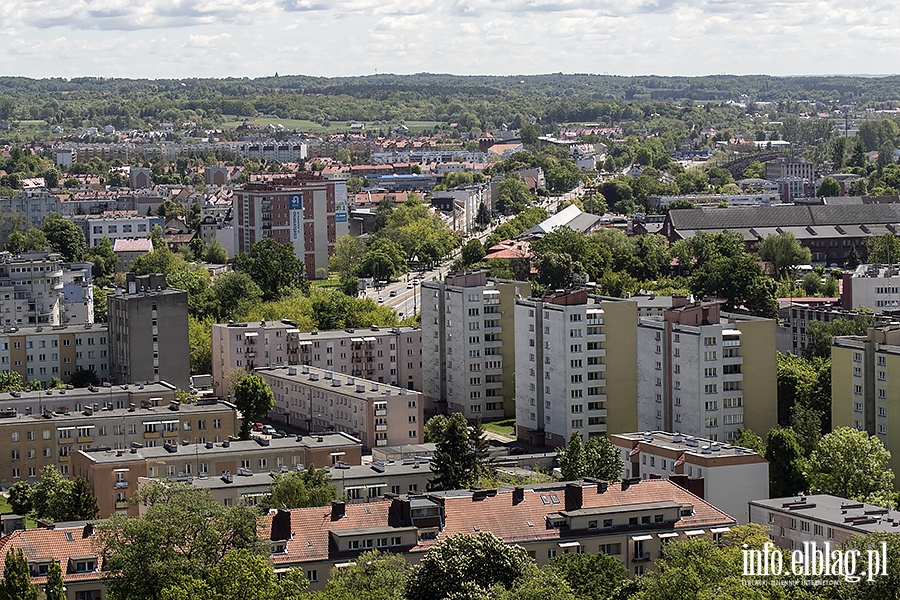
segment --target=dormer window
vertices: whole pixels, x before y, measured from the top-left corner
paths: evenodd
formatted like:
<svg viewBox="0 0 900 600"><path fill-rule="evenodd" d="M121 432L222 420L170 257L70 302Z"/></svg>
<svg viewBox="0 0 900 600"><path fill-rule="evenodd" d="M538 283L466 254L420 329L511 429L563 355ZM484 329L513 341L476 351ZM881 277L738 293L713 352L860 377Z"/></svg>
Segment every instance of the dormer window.
<svg viewBox="0 0 900 600"><path fill-rule="evenodd" d="M96 556L86 556L82 557L70 557L69 561L68 570L69 573L88 573L96 571L97 567L97 560Z"/></svg>

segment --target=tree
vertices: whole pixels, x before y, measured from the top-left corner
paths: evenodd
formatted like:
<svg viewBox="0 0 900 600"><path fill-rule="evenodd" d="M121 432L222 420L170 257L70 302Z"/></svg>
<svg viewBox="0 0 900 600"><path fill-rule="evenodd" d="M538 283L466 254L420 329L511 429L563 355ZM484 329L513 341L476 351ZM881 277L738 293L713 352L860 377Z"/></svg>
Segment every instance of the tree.
<svg viewBox="0 0 900 600"><path fill-rule="evenodd" d="M329 600L352 600L356 599L377 600L406 600L405 591L410 565L402 556L391 553L383 553L376 550L362 553L355 561L348 566L333 570L327 584L325 595Z"/></svg>
<svg viewBox="0 0 900 600"><path fill-rule="evenodd" d="M47 581L44 590L44 600L67 600L61 568L58 562L54 561L48 566Z"/></svg>
<svg viewBox="0 0 900 600"><path fill-rule="evenodd" d="M435 443L443 438L445 429L449 420L444 414L437 414L429 419L425 424L423 431L423 435L425 443Z"/></svg>
<svg viewBox="0 0 900 600"><path fill-rule="evenodd" d="M225 264L228 260L228 252L218 239L213 238L204 246L203 253L203 259L206 263L213 264Z"/></svg>
<svg viewBox="0 0 900 600"><path fill-rule="evenodd" d="M504 214L512 214L526 210L531 203L532 196L527 184L515 174L508 174L498 185L496 206L498 211Z"/></svg>
<svg viewBox="0 0 900 600"><path fill-rule="evenodd" d="M189 348L190 366L192 374L203 374L210 373L211 369L211 325L213 322L212 318L199 319L189 314L188 321L188 330Z"/></svg>
<svg viewBox="0 0 900 600"><path fill-rule="evenodd" d="M337 497L336 488L331 483L330 476L322 469L317 469L311 465L303 471L290 471L276 474L270 487L268 502L272 507L286 509L325 506Z"/></svg>
<svg viewBox="0 0 900 600"><path fill-rule="evenodd" d="M210 288L214 301L216 315L219 321L229 321L239 319L261 301L263 293L260 288L247 273L239 271L232 271L216 279L215 283Z"/></svg>
<svg viewBox="0 0 900 600"><path fill-rule="evenodd" d="M585 458L586 468L584 476L610 481L620 481L623 471L623 461L618 450L606 436L596 436L590 438L585 447Z"/></svg>
<svg viewBox="0 0 900 600"><path fill-rule="evenodd" d="M69 504L70 511L68 520L80 520L93 519L99 517L99 510L95 496L91 487L83 477L75 477L71 490Z"/></svg>
<svg viewBox="0 0 900 600"><path fill-rule="evenodd" d="M257 525L258 512L251 507L225 506L213 499L207 491L195 489L188 484L173 482L152 482L138 493L137 500L143 505L141 517L115 516L96 525L98 554L105 556L104 567L108 592L118 600L145 600L149 598L163 598L163 589L179 582L209 576L206 585L215 588L214 569L232 549L258 550ZM238 555L239 562L250 563L249 555Z"/></svg>
<svg viewBox="0 0 900 600"><path fill-rule="evenodd" d="M462 248L461 255L462 260L465 265L470 266L475 264L482 260L485 255L485 250L480 240L476 238L468 241Z"/></svg>
<svg viewBox="0 0 900 600"><path fill-rule="evenodd" d="M805 466L802 451L791 428L776 428L768 432L765 458L769 463L770 497L775 498L790 496L806 490L807 484L803 471Z"/></svg>
<svg viewBox="0 0 900 600"><path fill-rule="evenodd" d="M759 254L762 259L771 263L773 267L773 277L779 281L784 275L792 274L793 269L798 265L807 264L811 261L811 252L808 248L804 248L791 231L778 234L772 234L766 237L759 245Z"/></svg>
<svg viewBox="0 0 900 600"><path fill-rule="evenodd" d="M14 391L21 391L25 389L25 381L21 374L16 371L7 371L9 370L0 372L0 393L6 393Z"/></svg>
<svg viewBox="0 0 900 600"><path fill-rule="evenodd" d="M610 598L615 590L627 579L628 573L624 566L615 558L604 553L592 554L583 554L572 553L559 555L551 559L549 570L560 575L578 598Z"/></svg>
<svg viewBox="0 0 900 600"><path fill-rule="evenodd" d="M846 542L845 549L854 549L860 552L859 556L870 556L869 552L881 553L883 547L887 551L886 561L887 574L875 576L870 579L864 576L859 582L842 581L835 590L834 598L852 598L856 600L880 600L896 596L896 590L900 588L900 538L892 532L876 532L861 536L855 536Z"/></svg>
<svg viewBox="0 0 900 600"><path fill-rule="evenodd" d="M461 413L455 413L448 419L440 438L436 443L436 448L431 461L432 472L435 476L429 483L429 487L434 490L448 490L463 489L475 484L486 469L483 442L483 437L475 439L475 430L470 434L466 420Z"/></svg>
<svg viewBox="0 0 900 600"><path fill-rule="evenodd" d="M868 250L868 262L872 264L889 264L900 263L900 239L891 233L886 233L881 236L867 238L866 242Z"/></svg>
<svg viewBox="0 0 900 600"><path fill-rule="evenodd" d="M829 177L825 177L822 181L817 189L816 195L819 197L836 197L841 195L841 190L839 182L833 178Z"/></svg>
<svg viewBox="0 0 900 600"><path fill-rule="evenodd" d="M234 392L235 405L242 415L240 434L241 439L248 439L252 424L274 408L274 396L270 388L263 378L257 375L248 375L235 385Z"/></svg>
<svg viewBox="0 0 900 600"><path fill-rule="evenodd" d="M84 259L87 254L87 244L83 230L73 222L65 219L56 213L52 213L43 220L42 229L51 248L56 252L60 253L65 262L76 262Z"/></svg>
<svg viewBox="0 0 900 600"><path fill-rule="evenodd" d="M104 236L98 243L89 250L88 254L88 258L93 264L92 274L96 281L101 285L105 285L111 282L115 274L118 259L113 250L113 245L111 241L108 237Z"/></svg>
<svg viewBox="0 0 900 600"><path fill-rule="evenodd" d="M532 560L522 546L508 545L491 533L481 533L475 536L462 534L451 536L426 552L417 566L413 567L406 584L406 600L442 600L446 598L462 598L485 597L495 585L508 590L521 578L535 568Z"/></svg>
<svg viewBox="0 0 900 600"><path fill-rule="evenodd" d="M842 427L822 437L816 449L810 456L808 476L811 488L823 493L854 500L863 500L875 493L891 490L895 474L887 466L890 459L890 454L878 438L849 427Z"/></svg>
<svg viewBox="0 0 900 600"><path fill-rule="evenodd" d="M579 479L583 477L586 470L586 458L583 443L581 436L578 432L573 432L564 449L558 451L558 461L561 473L562 480L567 481L571 481Z"/></svg>
<svg viewBox="0 0 900 600"><path fill-rule="evenodd" d="M48 246L48 241L42 230L35 228L30 228L24 233L17 231L12 231L9 235L6 246L6 250L14 254L26 252L37 252L42 250Z"/></svg>
<svg viewBox="0 0 900 600"><path fill-rule="evenodd" d="M281 243L271 238L265 238L255 243L251 248L249 253L242 253L234 258L234 269L248 274L262 291L264 300L273 300L283 297L293 288L305 288L304 264L295 256L293 246L288 243Z"/></svg>
<svg viewBox="0 0 900 600"><path fill-rule="evenodd" d="M31 485L22 481L18 481L11 486L8 491L8 501L14 513L23 516L31 512L33 508L32 497L33 493L33 489Z"/></svg>
<svg viewBox="0 0 900 600"><path fill-rule="evenodd" d="M22 549L14 548L7 551L3 575L2 585L0 585L0 599L5 600L38 600L39 594L38 587L31 583L29 565Z"/></svg>
<svg viewBox="0 0 900 600"><path fill-rule="evenodd" d="M740 430L738 436L732 441L733 445L749 449L755 451L761 456L765 456L766 452L765 441L758 435L750 429L745 428Z"/></svg>
<svg viewBox="0 0 900 600"><path fill-rule="evenodd" d="M334 250L329 260L329 268L332 273L337 273L341 281L356 279L359 266L365 253L365 245L363 240L356 236L345 235L338 238L334 246Z"/></svg>
<svg viewBox="0 0 900 600"><path fill-rule="evenodd" d="M831 344L832 338L838 336L865 335L868 329L874 326L874 317L870 314L861 314L851 319L836 319L830 322L813 321L807 324L807 343L803 350L803 358L812 358L816 357L827 358L831 357Z"/></svg>
<svg viewBox="0 0 900 600"><path fill-rule="evenodd" d="M92 370L86 369L79 367L72 375L69 381L69 384L76 388L87 388L87 387L100 384L100 380L96 373Z"/></svg>

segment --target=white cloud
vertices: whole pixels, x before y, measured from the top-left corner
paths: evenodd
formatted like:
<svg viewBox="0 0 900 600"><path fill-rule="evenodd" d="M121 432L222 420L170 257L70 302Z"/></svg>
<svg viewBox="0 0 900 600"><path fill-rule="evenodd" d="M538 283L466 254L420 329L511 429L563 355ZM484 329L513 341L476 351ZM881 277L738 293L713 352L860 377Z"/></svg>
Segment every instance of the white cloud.
<svg viewBox="0 0 900 600"><path fill-rule="evenodd" d="M852 0L548 0L456 0L450 3L432 0L180 0L3 0L0 4L0 30L6 41L0 51L7 73L40 77L90 74L139 77L260 76L275 72L323 75L348 75L381 72L411 73L423 71L486 74L562 72L605 72L623 74L791 73L894 72L900 41L893 28L900 20L900 10L894 2L878 0L862 4Z"/></svg>

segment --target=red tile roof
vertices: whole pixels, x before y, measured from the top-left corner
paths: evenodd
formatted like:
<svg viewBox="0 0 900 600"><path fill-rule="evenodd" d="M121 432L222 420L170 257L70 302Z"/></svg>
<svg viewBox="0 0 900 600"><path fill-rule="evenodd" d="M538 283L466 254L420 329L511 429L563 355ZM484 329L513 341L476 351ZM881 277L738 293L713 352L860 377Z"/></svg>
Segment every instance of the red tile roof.
<svg viewBox="0 0 900 600"><path fill-rule="evenodd" d="M84 581L102 578L102 574L99 569L102 565L95 542L98 538L90 533L90 526L68 527L58 527L53 529L34 529L14 531L0 539L0 573L5 567L5 559L9 549L20 548L29 562L54 560L61 565L64 582ZM97 557L98 570L87 573L69 573L69 557ZM32 576L32 583L41 584L46 581L46 576ZM72 540L67 539L70 535Z"/></svg>

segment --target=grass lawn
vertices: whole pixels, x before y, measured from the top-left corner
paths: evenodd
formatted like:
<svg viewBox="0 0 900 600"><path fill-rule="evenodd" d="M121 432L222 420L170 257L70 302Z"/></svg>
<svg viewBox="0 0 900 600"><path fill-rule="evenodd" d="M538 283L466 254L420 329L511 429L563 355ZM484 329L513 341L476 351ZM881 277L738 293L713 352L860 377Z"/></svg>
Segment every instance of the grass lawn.
<svg viewBox="0 0 900 600"><path fill-rule="evenodd" d="M506 419L502 420L482 423L485 430L500 435L510 438L515 439L515 419Z"/></svg>
<svg viewBox="0 0 900 600"><path fill-rule="evenodd" d="M9 514L13 513L12 507L10 505L7 497L3 495L0 495L0 514ZM25 516L25 525L27 529L31 529L36 528L37 524L33 518L29 516Z"/></svg>

